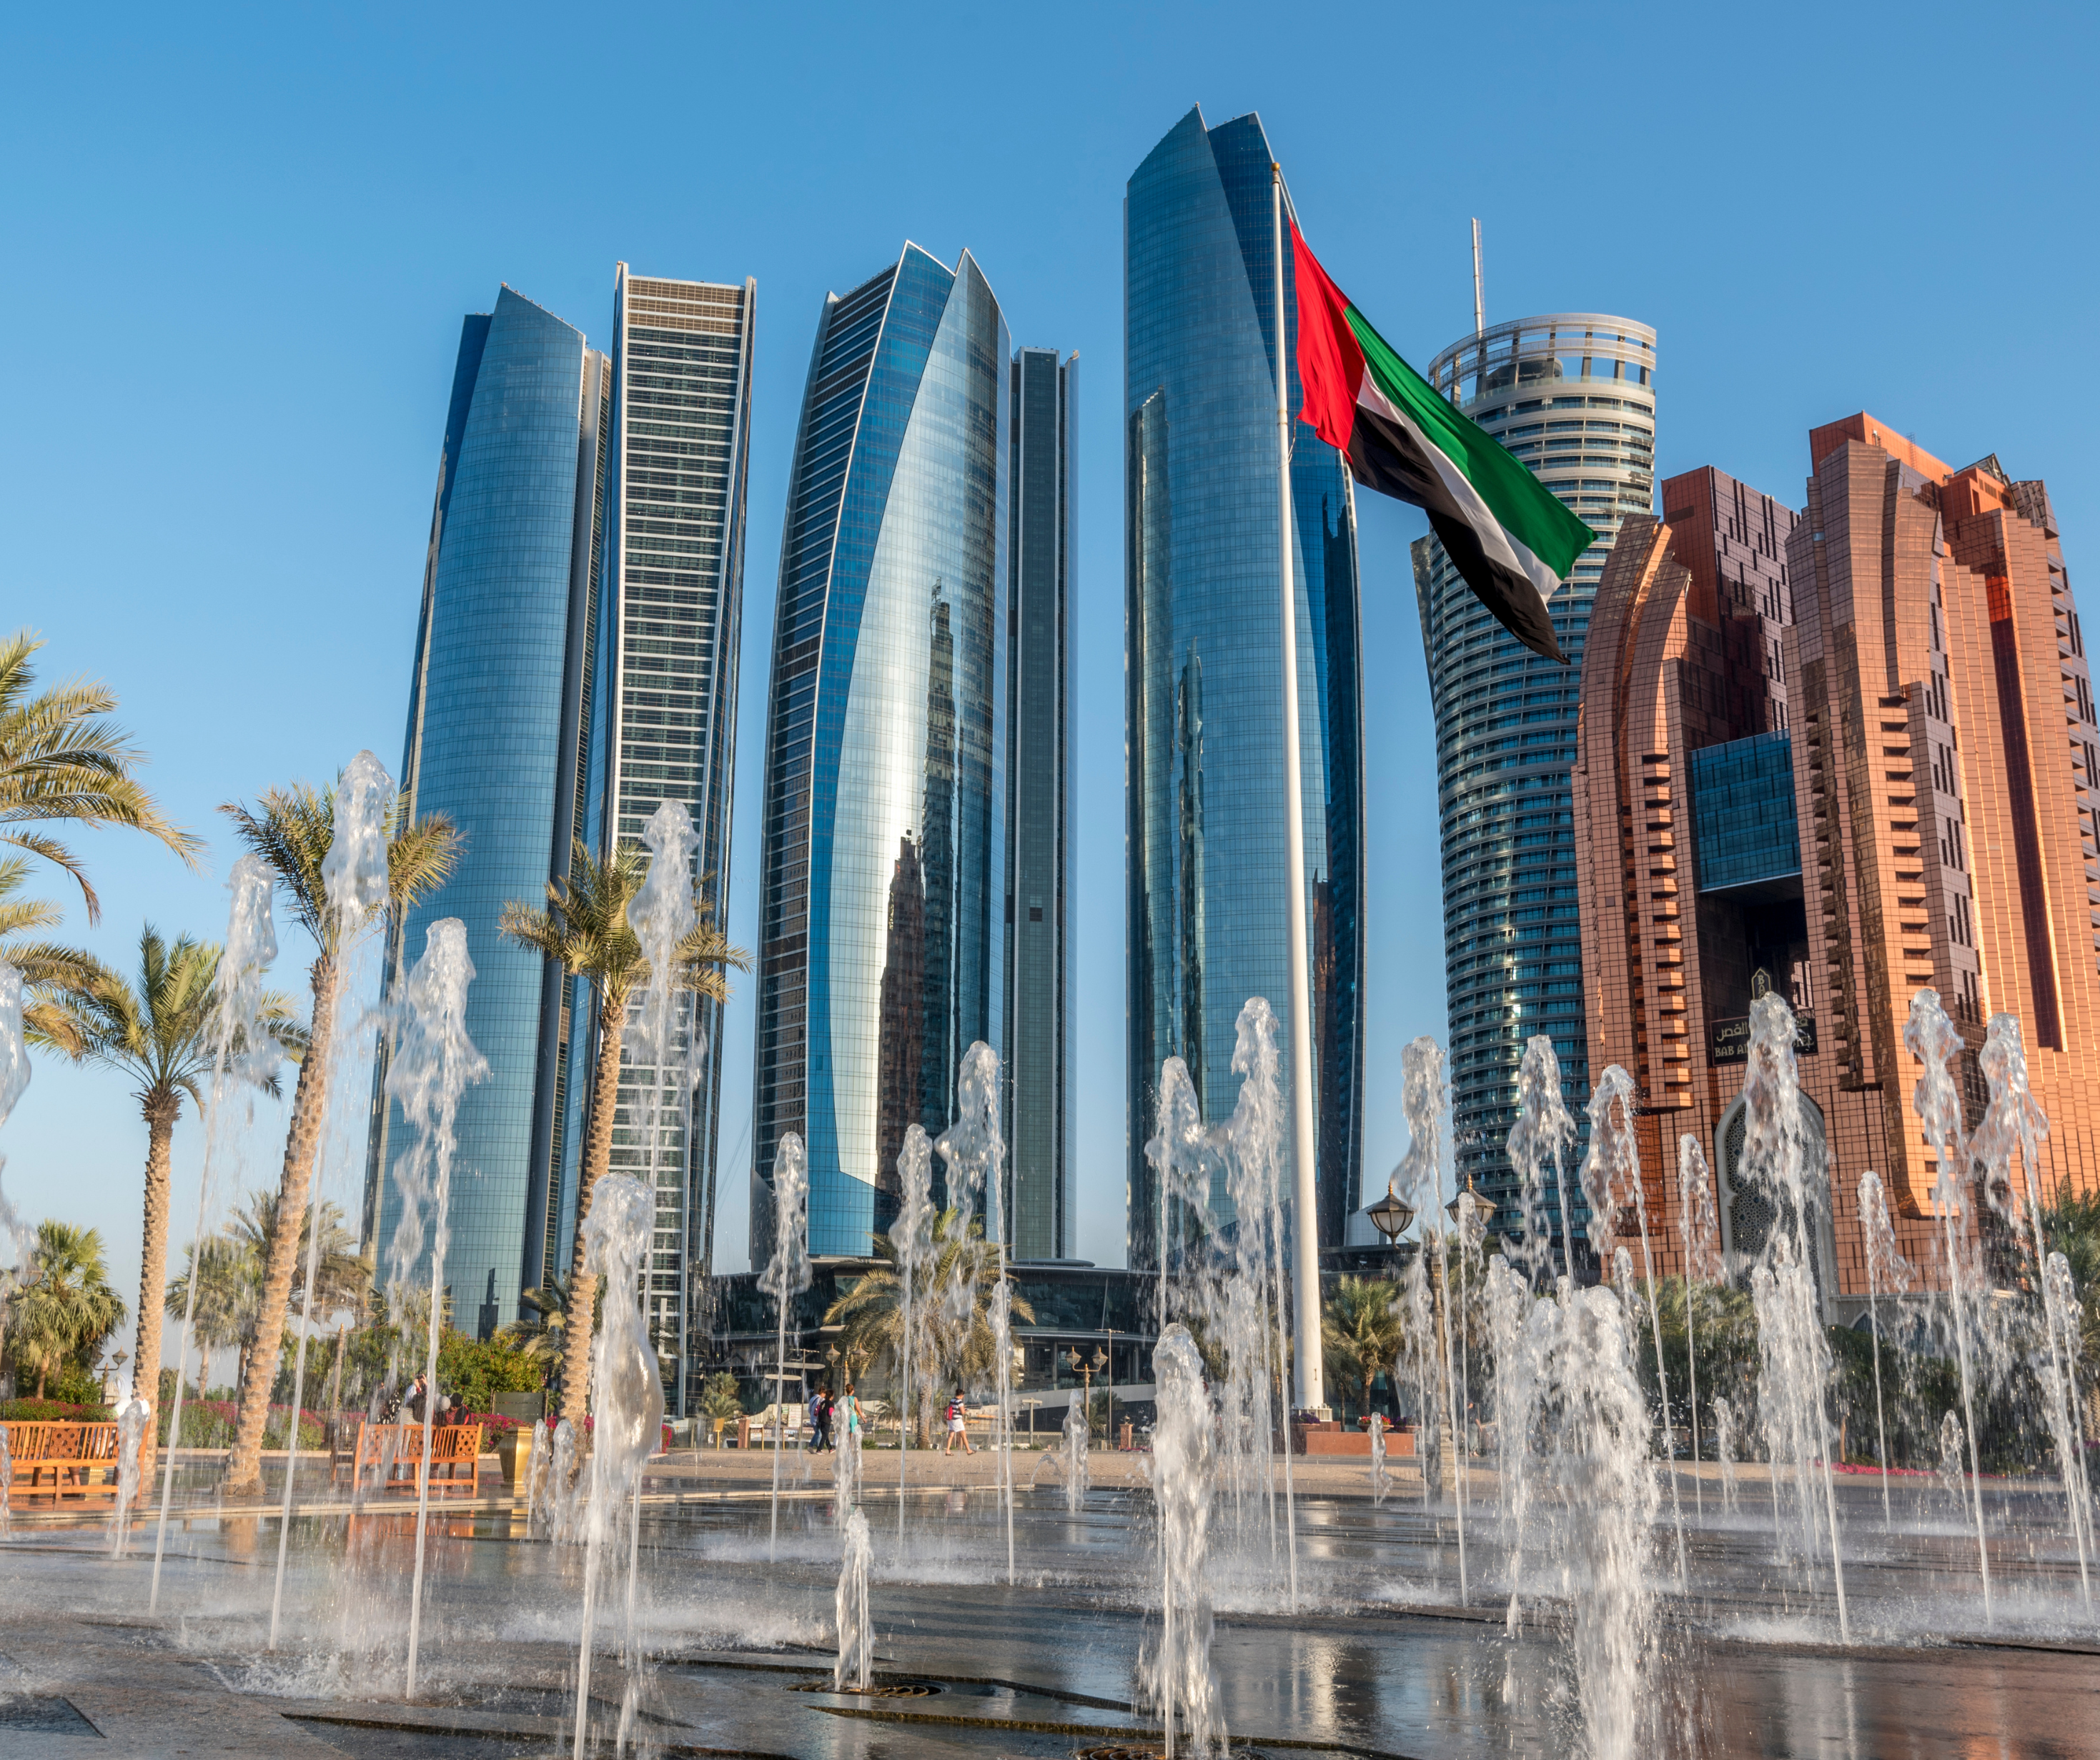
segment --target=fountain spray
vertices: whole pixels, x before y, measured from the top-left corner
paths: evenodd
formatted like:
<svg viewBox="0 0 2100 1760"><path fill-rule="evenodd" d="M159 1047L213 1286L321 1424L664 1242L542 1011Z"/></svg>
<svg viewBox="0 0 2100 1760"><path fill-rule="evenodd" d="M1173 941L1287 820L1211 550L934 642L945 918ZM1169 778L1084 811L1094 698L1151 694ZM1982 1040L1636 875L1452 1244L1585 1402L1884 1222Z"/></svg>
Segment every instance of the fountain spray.
<svg viewBox="0 0 2100 1760"><path fill-rule="evenodd" d="M1962 1212L1957 1169L1965 1162L1960 1099L1948 1065L1962 1046L1959 1033L1942 1009L1936 991L1927 987L1915 994L1904 1034L1904 1045L1922 1065L1912 1102L1935 1152L1938 1171L1933 1197L1943 1222L1951 1303L1962 1387L1964 1423L1973 1472L1973 1503L1979 1569L1987 1627L1995 1624L1974 1417L1970 1344L1963 1283L1964 1256L1957 1230L1957 1219Z"/></svg>
<svg viewBox="0 0 2100 1760"><path fill-rule="evenodd" d="M1448 1091L1443 1078L1445 1056L1432 1038L1424 1034L1402 1049L1402 1110L1411 1135L1404 1167L1412 1171L1416 1206L1425 1240L1432 1234L1432 1222L1440 1216L1443 1123L1448 1104ZM1467 1550L1464 1463L1449 1328L1448 1232L1438 1225L1432 1229L1439 1283L1447 1299L1436 1305L1443 1388L1454 1459L1454 1492L1461 1605L1470 1600ZM1417 1252L1416 1268L1422 1265L1422 1252Z"/></svg>
<svg viewBox="0 0 2100 1760"><path fill-rule="evenodd" d="M1971 1146L1971 1156L1988 1169L1984 1193L1996 1207L2000 1194L2022 1204L2031 1233L2049 1351L2049 1364L2043 1376L2047 1397L2047 1416L2063 1476L2068 1516L2079 1560L2081 1592L2089 1617L2093 1608L2089 1557L2092 1548L2091 1510L2084 1486L2083 1447L2071 1391L2077 1347L2071 1307L2060 1304L2043 1233L2037 1175L2040 1142L2049 1133L2049 1120L2032 1097L2019 1023L2014 1016L2002 1012L1991 1019L1979 1062L1991 1098ZM2015 1193L2010 1174L2016 1160L2022 1175Z"/></svg>
<svg viewBox="0 0 2100 1760"><path fill-rule="evenodd" d="M259 857L245 854L231 868L227 889L232 895L227 934L218 969L212 1082L204 1111L204 1148L191 1275L175 1357L175 1392L170 1407L148 1611L156 1612L171 1501L174 1461L179 1438L187 1354L193 1331L201 1252L212 1191L214 1166L227 1120L227 1098L244 1086L251 1096L272 1077L281 1053L277 1042L260 1024L263 978L277 951L271 907L274 879Z"/></svg>
<svg viewBox="0 0 2100 1760"><path fill-rule="evenodd" d="M1225 1748L1227 1739L1211 1656L1213 1620L1206 1572L1211 1499L1212 1416L1203 1384L1201 1356L1188 1329L1176 1322L1162 1331L1154 1353L1158 1415L1149 1470L1158 1511L1158 1568L1162 1588L1161 1623L1156 1634L1148 1633L1137 1670L1143 1696L1162 1716L1167 1760L1174 1760L1180 1723L1186 1721L1189 1754L1200 1757Z"/></svg>
<svg viewBox="0 0 2100 1760"><path fill-rule="evenodd" d="M1551 1036L1542 1033L1529 1039L1519 1068L1518 1118L1507 1138L1507 1154L1520 1176L1520 1200L1524 1230L1524 1256L1534 1283L1540 1274L1554 1275L1551 1234L1545 1218L1545 1170L1550 1159L1553 1174L1563 1247L1560 1275L1570 1275L1572 1243L1568 1231L1564 1156L1575 1138L1575 1124L1563 1098L1561 1075Z"/></svg>
<svg viewBox="0 0 2100 1760"><path fill-rule="evenodd" d="M144 1399L133 1393L119 1402L115 1415L119 1436L119 1474L116 1503L111 1523L112 1557L122 1559L127 1548L131 1514L136 1499L140 1473L141 1443L152 1416L152 1407Z"/></svg>
<svg viewBox="0 0 2100 1760"><path fill-rule="evenodd" d="M1256 997L1244 1004L1238 1018L1232 1070L1242 1078L1233 1114L1222 1129L1223 1144L1229 1154L1229 1189L1238 1219L1238 1268L1242 1282L1252 1280L1255 1307L1273 1312L1275 1352L1273 1369L1268 1357L1268 1327L1264 1324L1259 1357L1251 1356L1251 1367L1259 1366L1264 1396L1255 1414L1268 1407L1267 1393L1273 1385L1284 1419L1282 1428L1289 1604L1294 1613L1299 1605L1298 1551L1290 1420L1290 1299L1282 1192L1281 1150L1283 1112L1276 1019L1268 1001ZM1265 1423L1257 1431L1267 1451L1274 1446ZM1273 1532L1273 1494L1270 1494L1272 1535ZM1266 1477L1273 1487L1273 1464Z"/></svg>
<svg viewBox="0 0 2100 1760"><path fill-rule="evenodd" d="M407 976L401 1031L386 1076L386 1089L414 1134L408 1151L395 1164L395 1180L402 1199L402 1214L391 1247L398 1287L422 1256L425 1212L430 1225L426 1321L426 1360L418 1474L417 1533L405 1675L405 1698L414 1700L418 1664L422 1590L426 1571L430 1459L438 1393L437 1369L444 1261L449 1243L448 1203L458 1103L466 1086L486 1076L488 1067L466 1034L465 1018L468 988L474 975L463 921L446 917L430 926L424 953Z"/></svg>
<svg viewBox="0 0 2100 1760"><path fill-rule="evenodd" d="M360 923L384 909L390 893L386 830L394 801L393 781L370 750L361 750L346 768L334 797L331 843L322 865L323 897L340 925L339 943L347 950ZM311 1331L320 1235L319 1213L333 1134L323 1129L306 1219L309 1240L290 1417L288 1421L286 1469L267 1648L276 1648L296 1478L305 1368ZM351 987L346 983L337 990L336 1023L327 1041L329 1057L338 1057L350 1036L341 1027ZM328 1090L332 1102L338 1088L332 1080Z"/></svg>
<svg viewBox="0 0 2100 1760"><path fill-rule="evenodd" d="M1745 1109L1742 1164L1746 1179L1763 1181L1776 1219L1765 1244L1764 1262L1752 1271L1752 1292L1759 1321L1760 1410L1772 1448L1774 1498L1776 1506L1781 1433L1791 1438L1806 1530L1814 1547L1811 1481L1820 1459L1841 1641L1849 1643L1849 1621L1824 1395L1831 1378L1831 1360L1811 1265L1811 1217L1816 1205L1807 1186L1793 1014L1785 998L1774 992L1752 1001L1749 1043L1742 1091Z"/></svg>
<svg viewBox="0 0 2100 1760"><path fill-rule="evenodd" d="M1162 1331L1168 1323L1169 1272L1175 1241L1171 1225L1176 1204L1180 1205L1185 1230L1191 1213L1202 1224L1208 1221L1210 1171L1200 1102L1185 1061L1171 1056L1162 1063L1156 1112L1157 1133L1145 1146L1145 1155L1155 1170L1158 1204L1157 1327Z"/></svg>
<svg viewBox="0 0 2100 1760"><path fill-rule="evenodd" d="M608 1173L600 1179L583 1226L586 1265L599 1279L605 1295L602 1327L593 1341L591 1391L593 1422L589 1497L584 1519L586 1551L577 1679L574 1754L581 1760L585 1750L595 1613L606 1557L623 1516L639 1525L639 1489L646 1460L660 1447L664 1404L660 1368L642 1313L638 1297L640 1268L651 1238L655 1213L655 1190L632 1175ZM641 1665L636 1610L636 1541L630 1538L623 1657L626 1676L616 1747L623 1749L633 1717Z"/></svg>
<svg viewBox="0 0 2100 1760"><path fill-rule="evenodd" d="M810 1286L813 1276L806 1243L807 1177L805 1145L798 1133L783 1132L775 1151L772 1184L775 1212L772 1253L758 1283L760 1289L776 1300L776 1368L769 1561L776 1555L782 1445L784 1433L785 1338L788 1305L794 1296Z"/></svg>
<svg viewBox="0 0 2100 1760"><path fill-rule="evenodd" d="M835 1594L835 1619L838 1643L838 1656L833 1673L836 1690L867 1692L871 1687L873 1640L869 1597L871 1542L865 1511L856 1507L846 1519L840 1572Z"/></svg>
<svg viewBox="0 0 2100 1760"><path fill-rule="evenodd" d="M1001 1495L1005 1523L1008 1584L1016 1581L1009 1398L1011 1379L1010 1293L1007 1286L1004 1194L1004 1145L1000 1128L1000 1068L998 1054L982 1041L975 1041L964 1054L957 1077L957 1117L937 1145L949 1168L951 1200L966 1219L973 1212L980 1191L986 1200L986 1234L995 1246L996 1278L992 1305ZM968 1255L959 1261L958 1275L968 1279Z"/></svg>
<svg viewBox="0 0 2100 1760"><path fill-rule="evenodd" d="M1736 1509L1736 1481L1735 1470L1736 1417L1730 1401L1724 1397L1718 1397L1714 1401L1716 1450L1722 1477L1723 1515L1733 1515Z"/></svg>
<svg viewBox="0 0 2100 1760"><path fill-rule="evenodd" d="M1683 1244L1693 1480L1696 1512L1703 1520L1703 1481L1697 1467L1701 1457L1696 1370L1696 1315L1698 1285L1717 1279L1720 1270L1716 1248L1718 1233L1710 1169L1697 1137L1688 1132L1681 1137L1679 1146L1679 1223Z"/></svg>
<svg viewBox="0 0 2100 1760"><path fill-rule="evenodd" d="M1881 1472L1885 1529L1893 1529L1878 1327L1878 1291L1884 1284L1897 1290L1908 1287L1910 1267L1899 1252L1882 1181L1873 1169L1863 1171L1858 1186L1858 1201L1867 1277L1877 1410L1877 1458Z"/></svg>
<svg viewBox="0 0 2100 1760"><path fill-rule="evenodd" d="M1669 1397L1635 1121L1635 1087L1629 1072L1617 1064L1608 1067L1595 1086L1588 1109L1590 1123L1589 1150L1581 1175L1582 1188L1590 1208L1589 1236L1601 1260L1611 1249L1621 1212L1630 1206L1635 1213L1643 1252L1648 1309L1652 1327L1661 1410L1659 1422L1668 1460L1679 1587L1681 1593L1688 1588L1688 1579Z"/></svg>
<svg viewBox="0 0 2100 1760"><path fill-rule="evenodd" d="M890 1234L903 1294L902 1335L900 1358L898 1538L901 1552L904 1539L911 1421L911 1370L913 1347L913 1295L920 1255L929 1246L933 1208L931 1200L931 1143L924 1129L915 1122L907 1126L897 1164L902 1197Z"/></svg>

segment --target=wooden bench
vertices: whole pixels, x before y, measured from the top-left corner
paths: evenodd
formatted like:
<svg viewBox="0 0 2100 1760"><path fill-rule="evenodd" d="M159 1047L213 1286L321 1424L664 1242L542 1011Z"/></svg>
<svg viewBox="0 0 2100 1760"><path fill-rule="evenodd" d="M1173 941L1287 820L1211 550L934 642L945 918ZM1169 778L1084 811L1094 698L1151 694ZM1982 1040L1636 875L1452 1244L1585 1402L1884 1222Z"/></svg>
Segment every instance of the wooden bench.
<svg viewBox="0 0 2100 1760"><path fill-rule="evenodd" d="M385 1470L378 1489L416 1493L424 1434L421 1423L382 1425L360 1421L355 1459L355 1481L362 1485L367 1469ZM432 1432L429 1481L433 1494L474 1494L483 1426L478 1424L439 1426Z"/></svg>
<svg viewBox="0 0 2100 1760"><path fill-rule="evenodd" d="M57 1499L68 1496L115 1497L119 1463L118 1426L110 1423L9 1420L0 1426L5 1431L12 1469L7 1489L9 1499L47 1495Z"/></svg>

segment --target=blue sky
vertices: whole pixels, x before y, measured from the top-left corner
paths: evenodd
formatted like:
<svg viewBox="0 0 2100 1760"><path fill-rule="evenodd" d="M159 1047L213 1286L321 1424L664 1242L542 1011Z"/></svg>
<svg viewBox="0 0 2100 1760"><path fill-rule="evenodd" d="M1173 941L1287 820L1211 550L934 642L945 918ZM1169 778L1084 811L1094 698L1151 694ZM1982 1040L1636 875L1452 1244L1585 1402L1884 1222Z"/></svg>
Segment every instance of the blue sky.
<svg viewBox="0 0 2100 1760"><path fill-rule="evenodd" d="M220 935L229 850L214 806L282 779L327 777L362 746L396 765L434 472L460 319L509 283L604 342L616 258L648 273L759 282L759 325L731 931L752 939L762 709L783 487L813 327L823 293L862 280L912 238L949 262L967 244L990 276L1018 343L1079 350L1084 359L1079 606L1080 1252L1118 1262L1123 1233L1120 199L1127 174L1193 102L1213 121L1258 109L1285 164L1307 234L1343 287L1418 364L1471 326L1467 220L1483 219L1489 320L1570 308L1630 315L1658 328L1658 453L1665 475L1710 462L1798 504L1810 425L1866 407L1957 465L1995 450L2011 473L2049 481L2076 583L2096 534L2095 29L2086 10L1851 7L1171 8L1072 4L1040 15L997 8L536 7L14 10L0 28L9 99L0 109L0 328L14 340L0 443L0 623L42 631L50 675L89 673L116 688L168 808L214 838L207 873L128 835L84 838L108 910L99 931L74 907L65 932L123 961L142 922ZM1367 499L1361 508L1370 877L1367 1178L1380 1178L1405 1146L1393 1072L1410 1036L1445 1033L1432 728L1405 546L1423 528L1412 510ZM1 1141L8 1188L26 1212L99 1224L121 1286L135 1287L143 1125L117 1080L44 1063ZM751 1015L731 1011L720 1264L742 1264ZM245 1178L273 1177L282 1115L263 1106ZM178 1139L177 1239L194 1207L198 1133ZM353 1204L362 1156L341 1157L330 1193ZM298 988L302 954L289 940L279 981Z"/></svg>

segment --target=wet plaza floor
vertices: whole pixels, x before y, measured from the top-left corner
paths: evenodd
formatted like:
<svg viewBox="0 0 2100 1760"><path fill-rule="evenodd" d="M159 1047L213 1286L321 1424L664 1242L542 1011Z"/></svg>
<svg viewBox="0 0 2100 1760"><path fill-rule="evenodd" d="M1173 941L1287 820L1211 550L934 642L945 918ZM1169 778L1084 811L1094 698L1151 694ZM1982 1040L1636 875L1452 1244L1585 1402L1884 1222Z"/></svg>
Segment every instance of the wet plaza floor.
<svg viewBox="0 0 2100 1760"><path fill-rule="evenodd" d="M523 1756L571 1752L583 1554L534 1539L508 1509L434 1517L417 1701L402 1692L413 1522L401 1511L295 1520L279 1648L265 1649L277 1547L276 1520L195 1511L171 1528L157 1614L146 1613L153 1530L145 1525L126 1560L108 1558L99 1526L20 1523L0 1555L0 1754L25 1757L203 1754ZM1023 1493L1016 1517L1013 1584L996 1499L978 1487L912 1496L900 1546L896 1494L870 1491L876 1692L830 1691L839 1539L830 1498L792 1484L774 1546L763 1495L662 1497L645 1507L634 1612L639 1643L628 1751L758 1754L810 1760L1059 1756L1158 1750L1162 1732L1137 1704L1135 1668L1153 1601L1154 1538L1142 1489L1096 1489L1074 1515L1055 1490ZM1973 1539L1923 1508L1884 1537L1878 1505L1848 1491L1846 1577L1851 1642L1840 1641L1828 1560L1774 1563L1774 1524L1761 1507L1690 1527L1682 1593L1667 1525L1657 1536L1655 1643L1642 1674L1644 1755L2100 1757L2100 1629L2084 1613L2075 1569L2042 1525L2011 1522L1994 1553L1993 1621L1983 1621ZM1220 1507L1213 1524L1214 1670L1234 1749L1272 1754L1457 1757L1584 1752L1560 1585L1528 1577L1514 1635L1506 1623L1508 1569L1491 1503L1470 1519L1466 1605L1460 1603L1454 1511L1321 1494L1300 1499L1298 1605L1263 1501ZM589 1752L611 1752L624 1690L623 1586L598 1624Z"/></svg>

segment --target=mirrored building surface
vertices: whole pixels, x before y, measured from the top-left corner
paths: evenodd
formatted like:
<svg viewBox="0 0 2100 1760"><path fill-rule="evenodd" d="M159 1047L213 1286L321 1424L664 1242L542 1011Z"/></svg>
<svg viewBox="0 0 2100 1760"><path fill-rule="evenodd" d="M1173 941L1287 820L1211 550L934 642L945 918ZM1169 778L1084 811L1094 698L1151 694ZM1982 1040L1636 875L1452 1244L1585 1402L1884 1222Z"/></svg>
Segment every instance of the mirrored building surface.
<svg viewBox="0 0 2100 1760"><path fill-rule="evenodd" d="M953 270L909 244L894 264L849 293L827 296L818 323L795 451L782 546L765 760L752 1200L752 1261L762 1265L771 1250L773 1161L783 1133L801 1133L809 1146L810 1252L820 1255L862 1253L895 1213L898 1151L911 1123L938 1136L952 1117L956 1062L973 1040L1001 1046L1007 984L1008 516L1004 455L1009 432L1009 337L993 291L967 251Z"/></svg>
<svg viewBox="0 0 2100 1760"><path fill-rule="evenodd" d="M1288 1032L1289 1006L1282 716L1277 333L1270 145L1253 115L1211 127L1192 108L1130 178L1125 210L1129 1264L1158 1263L1159 1198L1142 1146L1153 1130L1162 1060L1185 1058L1210 1122L1229 1116L1240 1084L1231 1069L1238 1014L1249 997L1266 997ZM1290 463L1304 851L1313 1021L1320 1246L1338 1248L1360 1186L1364 930L1359 602L1352 487L1340 455L1297 423ZM1291 410L1303 403L1295 375L1294 267L1286 258L1282 359ZM1229 1221L1223 1190L1212 1197L1215 1220Z"/></svg>
<svg viewBox="0 0 2100 1760"><path fill-rule="evenodd" d="M399 788L416 816L447 815L461 834L459 864L451 878L411 913L387 948L390 990L421 955L432 922L461 918L475 969L465 1025L490 1071L460 1102L444 1277L457 1327L483 1335L517 1317L520 1290L542 1281L557 1045L543 1028L561 1014L562 982L538 957L499 937L496 922L506 901L541 899L549 880L566 874L578 802L585 634L595 577L602 457L611 397L610 366L576 328L505 287L492 312L465 319L440 457ZM365 1238L377 1239L383 1279L400 1209L390 1169L408 1144L397 1107L376 1107L367 1181Z"/></svg>

